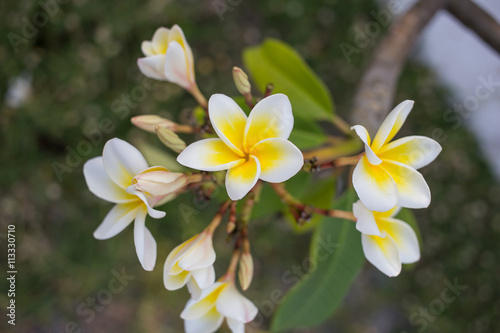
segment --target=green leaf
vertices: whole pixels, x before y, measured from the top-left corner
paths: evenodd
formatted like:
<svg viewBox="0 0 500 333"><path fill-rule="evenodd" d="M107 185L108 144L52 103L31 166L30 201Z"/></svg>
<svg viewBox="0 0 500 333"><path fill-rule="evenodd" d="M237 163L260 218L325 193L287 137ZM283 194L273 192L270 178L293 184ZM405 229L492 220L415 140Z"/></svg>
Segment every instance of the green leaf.
<svg viewBox="0 0 500 333"><path fill-rule="evenodd" d="M295 116L303 119L324 120L329 120L333 119L334 112L332 99L325 85L301 57L298 53L285 43L275 39L267 39L260 45L245 49L243 53L243 61L252 78L260 90L264 91L267 84L274 83L274 93L282 93L288 96L291 102Z"/></svg>
<svg viewBox="0 0 500 333"><path fill-rule="evenodd" d="M300 327L310 327L321 323L331 316L342 301L365 261L361 245L360 233L355 229L355 225L352 221L328 218L325 217L320 221L312 238L310 255L315 264L310 272L287 293L282 304L278 307L273 319L271 327L274 332L286 331ZM356 197L354 191L350 189L333 207L344 210L351 210Z"/></svg>

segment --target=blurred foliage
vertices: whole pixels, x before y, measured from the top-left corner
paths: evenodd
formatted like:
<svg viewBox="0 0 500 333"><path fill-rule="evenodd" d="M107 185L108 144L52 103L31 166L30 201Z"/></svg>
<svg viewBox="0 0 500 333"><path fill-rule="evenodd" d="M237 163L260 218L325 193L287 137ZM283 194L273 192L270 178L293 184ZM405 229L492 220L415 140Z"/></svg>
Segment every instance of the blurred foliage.
<svg viewBox="0 0 500 333"><path fill-rule="evenodd" d="M336 113L346 120L356 85L380 34L347 61L339 47L341 41L354 45L355 27L362 29L379 7L371 0L325 0L321 1L277 0L237 1L212 0L103 2L92 0L61 1L58 11L43 24L39 23L14 51L8 37L10 32L22 36L30 22L41 18L39 2L22 0L0 2L0 29L5 34L0 48L0 92L4 97L16 78L24 74L32 77L30 97L18 109L2 104L0 120L1 149L0 236L4 236L7 224L16 224L18 276L16 332L68 332L74 324L84 332L182 332L182 320L178 317L188 297L187 291L168 292L163 288L162 273L163 259L173 247L203 228L217 208L215 203L207 203L188 194L165 206L168 217L160 221L148 220L148 225L158 242L157 268L151 273L143 271L136 258L131 227L111 240L97 241L91 235L111 206L87 192L82 173L83 161L101 154L104 141L116 136L137 145L146 141L154 148L164 150L154 135L131 128L129 116L154 113L179 121L190 121L189 115L196 102L175 85L145 81L136 66L141 40L149 40L157 27L180 24L194 52L199 86L206 95L219 92L237 96L231 77L232 65L242 66L241 51L268 38L281 39L294 48L325 83L335 101ZM500 300L499 242L500 230L500 187L491 175L475 141L464 127L455 128L443 119L443 112L450 108L449 92L438 84L432 71L412 60L403 73L395 102L410 98L417 102L400 135L417 134L433 137L445 147L439 159L422 171L434 193L430 209L415 211L422 233L422 260L402 272L398 278L388 278L367 263L337 313L321 327L296 332L499 332ZM297 234L283 218L262 215L251 222L250 234L255 262L256 278L246 294L261 310L248 332L269 328L270 317L284 294L293 284L284 274L300 277L307 271L302 262L308 254L310 233ZM468 286L456 299L422 324L420 309L434 307L448 281ZM87 302L104 295L114 274L123 270L134 278L109 300L90 311ZM216 235L217 272L223 272L228 262L229 251L222 228ZM53 168L54 162L69 166L60 182ZM214 5L222 2L228 6L226 13L218 14ZM1 292L0 303L5 304L6 294ZM0 331L5 331L6 322L1 320ZM261 205L268 204L262 193ZM320 175L315 184L320 183L325 175ZM2 268L5 250L2 244ZM2 279L1 290L7 289Z"/></svg>

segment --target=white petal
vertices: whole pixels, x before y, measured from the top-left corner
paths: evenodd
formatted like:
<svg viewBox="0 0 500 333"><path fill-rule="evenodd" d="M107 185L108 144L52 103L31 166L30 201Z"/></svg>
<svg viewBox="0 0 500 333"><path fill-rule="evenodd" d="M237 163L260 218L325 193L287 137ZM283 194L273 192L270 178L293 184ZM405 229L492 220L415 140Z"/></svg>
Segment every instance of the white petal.
<svg viewBox="0 0 500 333"><path fill-rule="evenodd" d="M141 207L138 212L134 224L134 241L137 254L140 262L144 269L148 271L152 271L155 265L157 253L157 245L155 240L150 232L145 225L145 220L147 215L147 211Z"/></svg>
<svg viewBox="0 0 500 333"><path fill-rule="evenodd" d="M196 281L192 276L192 274L191 273L191 277L187 282L187 287L192 299L196 300L200 298L201 296L202 290L199 286Z"/></svg>
<svg viewBox="0 0 500 333"><path fill-rule="evenodd" d="M159 27L155 32L152 38L152 46L156 54L165 54L166 51L168 46L169 40L169 29L168 29L164 27Z"/></svg>
<svg viewBox="0 0 500 333"><path fill-rule="evenodd" d="M164 73L168 81L175 83L187 90L189 90L193 87L194 83L190 78L188 65L185 52L181 45L177 41L169 43L165 58Z"/></svg>
<svg viewBox="0 0 500 333"><path fill-rule="evenodd" d="M215 281L215 271L213 265L209 265L211 266L194 270L192 272L193 279L195 280L196 284L199 288L204 289L208 287L214 283Z"/></svg>
<svg viewBox="0 0 500 333"><path fill-rule="evenodd" d="M178 266L186 270L190 271L211 266L215 262L216 256L212 243L212 238L211 234L205 232L202 233L202 237L195 246L194 246L179 259Z"/></svg>
<svg viewBox="0 0 500 333"><path fill-rule="evenodd" d="M414 263L420 259L420 251L419 244L417 236L415 232L411 227L411 226L404 222L396 219L391 218L386 220L387 221L386 225L384 229L391 237L395 243L398 249L399 254L402 263Z"/></svg>
<svg viewBox="0 0 500 333"><path fill-rule="evenodd" d="M244 323L237 320L231 318L227 318L227 323L232 333L245 333L245 325Z"/></svg>
<svg viewBox="0 0 500 333"><path fill-rule="evenodd" d="M245 297L237 290L233 284L229 284L226 288L222 290L217 299L216 303L217 311L226 317L245 323L247 323L254 319L258 312L257 307L249 300Z"/></svg>
<svg viewBox="0 0 500 333"><path fill-rule="evenodd" d="M210 97L208 104L209 117L215 131L221 140L238 155L244 156L243 140L245 128L247 121L247 116L236 102L231 98L222 94L215 94Z"/></svg>
<svg viewBox="0 0 500 333"><path fill-rule="evenodd" d="M371 164L376 165L380 164L382 161L373 151L370 146L370 137L368 132L365 127L364 127L360 125L356 125L350 128L355 131L358 136L363 142L365 145L365 149L366 155L368 159Z"/></svg>
<svg viewBox="0 0 500 333"><path fill-rule="evenodd" d="M360 199L366 208L375 211L386 211L396 206L398 199L398 192L396 184L392 178L381 166L371 165L365 155L363 156L358 163L353 173L352 179L354 187Z"/></svg>
<svg viewBox="0 0 500 333"><path fill-rule="evenodd" d="M294 121L291 104L287 96L283 94L274 94L263 99L258 103L255 106L250 113L245 128L245 143L246 151L248 151L257 143L265 139L274 138L288 139L293 128Z"/></svg>
<svg viewBox="0 0 500 333"><path fill-rule="evenodd" d="M95 231L93 235L97 239L101 240L108 239L114 236L119 233L129 225L134 219L140 206L140 202L133 202L131 203L124 203L115 205L109 212L106 216L103 221Z"/></svg>
<svg viewBox="0 0 500 333"><path fill-rule="evenodd" d="M260 179L273 183L280 183L285 181L292 177L300 171L304 163L304 158L301 152L294 144L287 140L275 138L266 139L254 145L250 152L250 154L256 157L259 161L261 169Z"/></svg>
<svg viewBox="0 0 500 333"><path fill-rule="evenodd" d="M358 201L353 204L353 215L357 218L356 227L357 230L364 234L380 236L381 234L373 213L373 212L365 207L359 199Z"/></svg>
<svg viewBox="0 0 500 333"><path fill-rule="evenodd" d="M261 171L260 163L256 157L250 156L249 160L242 164L231 168L226 175L226 179L225 183L228 195L234 201L242 199L254 186L257 182L259 178Z"/></svg>
<svg viewBox="0 0 500 333"><path fill-rule="evenodd" d="M158 54L160 55L155 55L138 59L137 64L142 74L149 78L162 81L166 81L164 66L165 66L165 58L166 58L164 54Z"/></svg>
<svg viewBox="0 0 500 333"><path fill-rule="evenodd" d="M373 141L371 146L373 151L377 152L380 148L388 142L395 136L402 126L410 112L414 104L415 101L407 100L402 102L393 109L386 118L379 129Z"/></svg>
<svg viewBox="0 0 500 333"><path fill-rule="evenodd" d="M399 162L407 165L415 169L418 169L427 165L433 161L438 156L442 149L439 143L432 139L422 136L408 136L389 143L381 148L378 154L381 159Z"/></svg>
<svg viewBox="0 0 500 333"><path fill-rule="evenodd" d="M418 209L419 208L426 208L430 204L431 198L431 193L429 188L422 175L416 170L401 163L396 162L384 161L382 166L391 176L394 180L397 186L398 196L398 200L397 205L399 206Z"/></svg>
<svg viewBox="0 0 500 333"><path fill-rule="evenodd" d="M136 190L136 188L132 185L130 185L127 189L127 193L133 194L143 201L147 209L148 214L152 217L156 219L162 218L165 217L166 213L162 211L157 210L152 207L149 202L150 199L143 192Z"/></svg>
<svg viewBox="0 0 500 333"><path fill-rule="evenodd" d="M151 41L143 41L141 45L141 50L146 57L152 56L156 54Z"/></svg>
<svg viewBox="0 0 500 333"><path fill-rule="evenodd" d="M212 333L218 330L218 329L222 324L224 317L218 313L215 309L214 309L209 312L203 316L196 319L190 320L185 320L184 324L184 328L186 333Z"/></svg>
<svg viewBox="0 0 500 333"><path fill-rule="evenodd" d="M383 273L390 277L399 275L401 268L401 263L397 247L389 235L383 238L378 236L371 236L362 234L362 246L366 259Z"/></svg>
<svg viewBox="0 0 500 333"><path fill-rule="evenodd" d="M118 185L124 189L131 185L132 178L137 174L148 168L148 165L142 154L134 147L128 143L117 138L113 138L106 143L103 150L103 160L105 169L110 178Z"/></svg>
<svg viewBox="0 0 500 333"><path fill-rule="evenodd" d="M199 240L203 238L203 234L199 234L192 237L186 241L174 248L168 255L164 265L164 274L178 274L182 269L176 265L180 258L181 258L191 249L198 244Z"/></svg>
<svg viewBox="0 0 500 333"><path fill-rule="evenodd" d="M185 307L180 316L183 319L191 320L194 319L199 318L207 313L211 310L215 308L215 297L219 294L220 290L227 287L226 283L216 282L206 289L202 290L200 297L196 300L190 299L187 303Z"/></svg>
<svg viewBox="0 0 500 333"><path fill-rule="evenodd" d="M240 155L235 154L221 139L211 138L213 139L204 139L193 143L181 152L177 158L178 162L183 165L194 169L206 171L219 171L228 169L244 162Z"/></svg>
<svg viewBox="0 0 500 333"><path fill-rule="evenodd" d="M179 274L175 275L164 274L164 285L167 290L177 290L183 287L191 278L191 273L189 272L184 271Z"/></svg>
<svg viewBox="0 0 500 333"><path fill-rule="evenodd" d="M115 203L122 203L138 200L135 197L129 194L113 182L104 169L103 157L97 157L85 162L83 170L87 185L92 193L98 197L107 201Z"/></svg>
<svg viewBox="0 0 500 333"><path fill-rule="evenodd" d="M192 50L187 42L184 34L182 30L178 25L174 25L170 31L169 40L169 44L173 41L177 41L184 49L186 55L186 59L188 64L189 72L189 77L192 82L196 81L195 80L194 73L194 63Z"/></svg>

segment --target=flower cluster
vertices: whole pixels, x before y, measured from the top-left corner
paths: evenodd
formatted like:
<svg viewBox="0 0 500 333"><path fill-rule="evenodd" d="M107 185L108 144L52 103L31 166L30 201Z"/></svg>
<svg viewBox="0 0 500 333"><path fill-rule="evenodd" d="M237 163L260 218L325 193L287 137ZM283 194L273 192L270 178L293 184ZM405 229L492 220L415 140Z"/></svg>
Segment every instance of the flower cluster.
<svg viewBox="0 0 500 333"><path fill-rule="evenodd" d="M365 152L360 159L353 173L353 185L360 199L353 207L353 212L357 220L357 228L362 234L362 242L363 250L367 259L382 272L389 276L397 276L401 270L401 263L412 263L418 261L420 257L419 245L415 233L409 225L394 218L400 207L413 208L425 208L430 204L431 194L428 186L423 176L416 170L429 164L437 157L441 150L441 146L434 140L423 136L410 136L391 141L403 125L413 106L414 101L404 101L391 111L382 124L372 141L366 129L360 125L351 127L365 144Z"/></svg>
<svg viewBox="0 0 500 333"><path fill-rule="evenodd" d="M254 188L259 180L275 183L283 182L296 174L302 167L304 159L300 150L288 140L293 127L293 117L292 108L287 96L280 94L267 96L255 105L248 116L234 100L224 94L213 94L208 103L199 90L195 80L193 54L180 27L174 25L171 29L159 28L154 34L152 40L143 42L142 49L145 57L138 60L139 70L148 77L177 84L192 94L202 107L206 109L209 123L219 138L205 138L188 146L177 136L176 132L190 133L201 132L193 127L182 125L155 115L144 115L131 118L132 123L143 130L156 133L163 143L179 154L177 161L184 166L206 172L227 171L225 181L228 196L235 201L242 199ZM142 266L147 270L153 270L156 262L157 245L153 236L145 225L147 215L157 219L165 217L165 213L154 208L174 199L179 194L190 189L190 184L197 186L207 181L213 181L213 177L203 173L177 173L160 166L149 167L144 157L136 148L124 141L116 138L106 142L102 156L89 160L84 166L84 175L90 191L102 199L117 203L94 233L96 239L109 239L125 229L134 219L134 239L137 255ZM244 332L244 324L252 320L257 314L257 307L238 291L235 282L235 271L239 264L239 277L242 288L247 289L253 274L253 263L245 233L230 231L236 237L233 258L227 271L217 282L214 266L216 255L212 243L212 236L231 202L227 202L221 206L221 211L203 231L173 249L166 259L164 266L164 285L167 290L176 290L186 286L192 296L181 315L185 322L185 332L214 332L220 327L225 317L232 332ZM248 78L240 69L234 69L234 78L238 88L250 102L252 100Z"/></svg>
<svg viewBox="0 0 500 333"><path fill-rule="evenodd" d="M157 257L157 243L146 225L147 215L155 219L165 218L166 213L156 209L181 194L192 189L199 193L219 185L224 178L214 176L216 172L225 172L225 188L230 199L223 202L213 220L200 232L173 249L166 259L163 268L164 287L169 290L177 290L186 286L191 296L180 316L184 319L185 331L189 333L214 333L225 321L232 332L244 332L244 325L255 318L258 310L254 304L241 294L235 283L237 275L242 290L249 288L253 275L253 265L247 227L253 205L263 182L267 182L288 206L298 221L314 213L357 220L356 227L362 234L362 245L366 258L381 271L390 276L399 275L402 263L416 262L420 256L419 243L415 233L409 225L395 217L401 207L422 208L429 206L431 196L426 182L417 170L435 159L442 148L433 140L419 136L406 137L391 142L403 124L413 105L411 101L402 102L389 114L372 141L366 129L359 125L351 127L365 144L365 152L357 156L344 158L343 162L333 160L325 164L332 166L355 164L352 182L360 200L353 205L353 212L318 209L303 204L288 193L282 184L300 171L304 164L303 154L289 139L294 123L291 101L283 94L271 94L270 90L260 99L253 98L247 75L241 69L234 67L233 74L234 83L250 109L248 116L234 99L222 94L213 94L208 102L198 88L195 78L193 54L181 28L175 25L170 29L160 27L149 41L142 42L142 51L146 57L138 59L139 70L148 77L177 84L191 93L206 113L204 123L197 126L182 125L156 115L135 116L131 120L136 127L156 134L161 142L178 154L177 160L180 165L202 172L172 172L161 166L150 167L141 153L127 142L114 138L105 144L102 156L86 161L83 171L89 190L98 197L115 204L94 233L96 239L108 239L118 234L134 221L134 244L139 261L145 270L153 271ZM213 245L213 235L227 211L229 213L227 233L233 244L233 255L227 271L217 281L214 266L216 255ZM188 146L176 133L194 134L203 137ZM237 202L247 197L240 214L237 219Z"/></svg>

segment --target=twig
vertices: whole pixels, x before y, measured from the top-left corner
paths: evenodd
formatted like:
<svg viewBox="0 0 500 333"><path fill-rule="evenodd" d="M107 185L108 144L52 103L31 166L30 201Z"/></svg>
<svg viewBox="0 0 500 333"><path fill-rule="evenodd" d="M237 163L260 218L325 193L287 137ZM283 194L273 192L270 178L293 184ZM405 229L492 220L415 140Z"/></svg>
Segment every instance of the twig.
<svg viewBox="0 0 500 333"><path fill-rule="evenodd" d="M485 11L473 2L469 0L450 0L446 9L467 27L474 32L496 51L500 53L500 24Z"/></svg>
<svg viewBox="0 0 500 333"><path fill-rule="evenodd" d="M304 165L303 170L307 172L315 172L320 171L325 169L342 167L343 166L356 165L362 156L361 154L353 156L338 158L334 160L322 163L318 163L318 159L314 157L311 159L306 159Z"/></svg>
<svg viewBox="0 0 500 333"><path fill-rule="evenodd" d="M280 183L270 183L271 186L281 199L285 203L289 206L291 212L294 216L298 223L302 223L311 218L311 214L313 213L331 217L338 218L347 219L355 222L357 220L351 212L347 211L332 209L325 209L316 207L309 205L304 204L294 197L285 189L284 184Z"/></svg>
<svg viewBox="0 0 500 333"><path fill-rule="evenodd" d="M355 96L351 119L353 124L363 124L370 133L375 133L392 106L397 82L406 60L419 34L436 12L447 4L447 0L420 0L397 22L391 26L387 34L377 47L371 64L362 77L360 85Z"/></svg>

